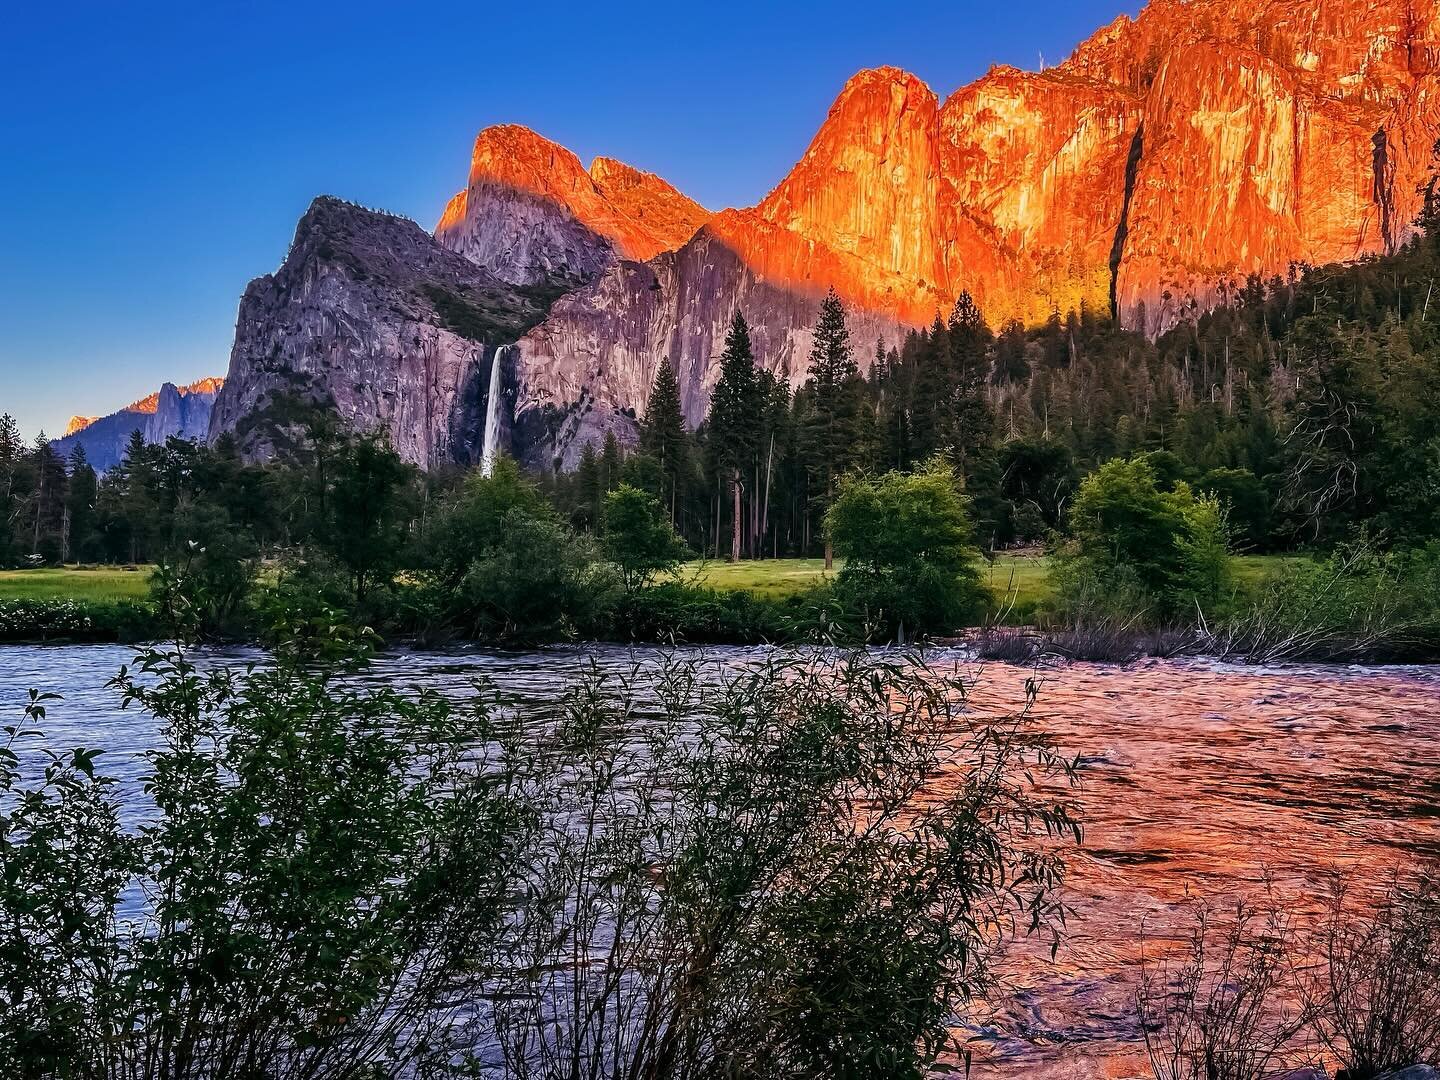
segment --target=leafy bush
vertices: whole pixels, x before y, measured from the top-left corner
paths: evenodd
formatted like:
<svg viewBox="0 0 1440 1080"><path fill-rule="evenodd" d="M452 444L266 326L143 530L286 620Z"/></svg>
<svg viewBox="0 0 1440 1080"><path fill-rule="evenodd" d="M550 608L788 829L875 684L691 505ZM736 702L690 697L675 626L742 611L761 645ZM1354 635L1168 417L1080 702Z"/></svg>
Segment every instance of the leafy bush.
<svg viewBox="0 0 1440 1080"><path fill-rule="evenodd" d="M475 990L475 974L495 948L513 866L527 837L527 811L509 792L481 698L462 707L431 692L357 687L339 677L347 667L317 663L315 655L281 651L270 669L200 672L179 654L151 650L113 682L125 701L157 719L162 745L148 753L147 805L139 832L121 830L113 781L97 774L93 749L54 754L35 742L46 705L32 697L25 729L11 727L0 755L0 1013L0 1072L7 1076L342 1077L393 1075L448 1061L463 1048L451 995Z"/></svg>
<svg viewBox="0 0 1440 1080"><path fill-rule="evenodd" d="M460 703L430 691L376 686L361 678L354 633L337 626L327 640L288 637L268 667L201 672L179 653L150 650L113 681L120 695L158 721L136 826L123 824L116 784L97 769L98 750L50 751L39 739L49 701L33 694L22 725L5 729L0 755L0 1074L21 1076L255 1078L646 1076L663 1080L705 1075L919 1079L945 1049L960 1010L990 987L991 951L1020 927L1058 932L1059 838L1079 834L1052 782L1074 776L1025 715L971 722L963 684L917 665L813 652L711 677L691 662L650 665L627 678L591 672L560 700L500 712L487 691Z"/></svg>
<svg viewBox="0 0 1440 1080"><path fill-rule="evenodd" d="M203 503L189 507L176 515L176 529L181 540L179 550L159 565L151 579L151 597L168 622L183 628L187 640L238 636L245 632L246 603L252 589L258 567L258 551L252 539L233 527L227 512L221 507Z"/></svg>
<svg viewBox="0 0 1440 1080"><path fill-rule="evenodd" d="M876 479L852 474L842 479L839 495L825 517L826 534L846 561L835 582L836 595L851 611L879 624L887 638L904 642L907 633L951 632L982 615L987 598L975 566L976 553L966 501L959 495L953 470L938 458L913 474L890 472Z"/></svg>
<svg viewBox="0 0 1440 1080"><path fill-rule="evenodd" d="M1198 496L1181 480L1166 490L1151 461L1158 455L1148 456L1109 462L1083 481L1069 514L1072 539L1057 551L1054 578L1062 604L1069 613L1134 614L1147 611L1162 619L1193 616L1197 611L1216 612L1230 597L1232 586L1227 522L1215 496Z"/></svg>
<svg viewBox="0 0 1440 1080"><path fill-rule="evenodd" d="M535 485L523 477L514 462L501 457L490 476L471 475L462 489L442 508L427 540L421 575L428 606L443 628L479 639L544 640L577 636L582 628L602 624L617 591L617 583L589 539L577 536L568 528Z"/></svg>
<svg viewBox="0 0 1440 1080"><path fill-rule="evenodd" d="M484 1075L520 1079L558 1076L743 1077L920 1079L950 1043L958 1012L989 987L990 950L1018 926L1054 928L1059 861L1020 843L1033 829L1059 836L1074 831L1064 805L1034 801L1020 756L1049 774L1070 769L1043 746L1030 757L1025 717L974 726L963 713L964 687L923 667L807 654L762 664L707 686L691 665L665 663L630 677L592 673L562 702L560 724L543 748L558 761L557 784L536 795L547 822L516 926L519 948L494 997L499 1063ZM933 786L934 770L944 767L950 782Z"/></svg>
<svg viewBox="0 0 1440 1080"><path fill-rule="evenodd" d="M689 554L689 550L673 529L658 499L650 493L624 483L606 495L603 509L604 549L611 561L619 567L627 592L648 584L657 574L672 570Z"/></svg>
<svg viewBox="0 0 1440 1080"><path fill-rule="evenodd" d="M160 635L161 625L154 608L147 604L122 601L115 602L50 599L0 599L0 642L133 642L154 639Z"/></svg>
<svg viewBox="0 0 1440 1080"><path fill-rule="evenodd" d="M626 594L616 602L612 621L605 631L608 635L635 641L707 643L743 643L750 644L791 640L795 627L786 617L784 606L777 602L758 599L745 592L719 591L676 582L668 582Z"/></svg>
<svg viewBox="0 0 1440 1080"><path fill-rule="evenodd" d="M1321 560L1292 559L1267 575L1241 609L1208 631L1208 651L1252 663L1269 663L1284 660L1372 660L1434 656L1440 648L1440 545L1409 551L1379 554L1365 546L1339 551Z"/></svg>

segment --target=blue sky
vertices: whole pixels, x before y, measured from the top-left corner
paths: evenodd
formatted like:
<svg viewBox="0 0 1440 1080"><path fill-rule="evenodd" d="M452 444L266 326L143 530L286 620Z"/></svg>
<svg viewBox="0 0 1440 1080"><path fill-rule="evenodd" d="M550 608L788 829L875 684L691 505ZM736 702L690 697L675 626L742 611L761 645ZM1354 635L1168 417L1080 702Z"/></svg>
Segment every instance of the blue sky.
<svg viewBox="0 0 1440 1080"><path fill-rule="evenodd" d="M572 148L584 161L601 152L658 173L712 209L758 201L801 154L844 80L858 68L890 63L914 71L943 96L998 62L1029 68L1059 60L1095 28L1141 6L1133 0L1011 0L1007 3L806 3L644 4L273 2L99 3L13 0L0 37L0 411L16 414L27 437L58 430L72 413L106 413L160 386L225 372L238 300L248 279L277 267L305 205L322 191L405 214L432 228L447 198L463 185L473 134L490 123L520 122Z"/></svg>

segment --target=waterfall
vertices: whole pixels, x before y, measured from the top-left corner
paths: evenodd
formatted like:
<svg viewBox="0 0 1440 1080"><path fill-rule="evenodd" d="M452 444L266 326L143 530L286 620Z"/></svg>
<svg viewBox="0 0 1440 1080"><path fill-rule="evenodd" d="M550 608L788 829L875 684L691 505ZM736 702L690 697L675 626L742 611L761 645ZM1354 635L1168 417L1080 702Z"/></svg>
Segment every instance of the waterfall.
<svg viewBox="0 0 1440 1080"><path fill-rule="evenodd" d="M497 347L492 361L482 445L481 472L484 477L491 475L499 450L500 426L500 400L502 389L502 363L508 351L516 347L510 344Z"/></svg>

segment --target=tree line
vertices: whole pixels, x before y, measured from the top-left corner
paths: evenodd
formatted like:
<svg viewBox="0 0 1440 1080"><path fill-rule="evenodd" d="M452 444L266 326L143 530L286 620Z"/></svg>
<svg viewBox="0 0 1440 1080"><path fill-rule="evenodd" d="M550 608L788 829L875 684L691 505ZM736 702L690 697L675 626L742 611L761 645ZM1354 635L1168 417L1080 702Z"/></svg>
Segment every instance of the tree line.
<svg viewBox="0 0 1440 1080"><path fill-rule="evenodd" d="M1395 255L1238 283L1222 306L1151 341L1087 309L1028 328L1012 322L994 332L969 297L891 349L878 345L863 375L842 304L833 292L822 301L805 380L794 389L757 364L743 311L729 325L708 415L696 431L686 427L673 365L660 362L633 448L611 438L584 448L577 470L534 478L563 525L582 537L602 538L606 495L624 485L654 496L678 535L698 554L731 559L830 555L824 521L846 475L910 472L943 454L959 479L981 548L1044 543L1067 534L1079 483L1107 462L1144 456L1165 489L1182 482L1223 505L1231 540L1243 550L1330 549L1363 536L1380 547L1414 546L1440 535L1440 298L1440 235L1431 212L1422 235ZM136 433L120 466L98 477L79 449L62 462L43 437L26 447L12 418L0 417L0 564L158 561L196 537L223 536L257 552L325 548L352 562L360 594L372 572L365 562L390 563L421 546L439 511L467 483L463 469L417 474L375 438L342 429L333 415L296 409L295 436L274 461L246 462L226 437L207 447L176 440L147 447Z"/></svg>

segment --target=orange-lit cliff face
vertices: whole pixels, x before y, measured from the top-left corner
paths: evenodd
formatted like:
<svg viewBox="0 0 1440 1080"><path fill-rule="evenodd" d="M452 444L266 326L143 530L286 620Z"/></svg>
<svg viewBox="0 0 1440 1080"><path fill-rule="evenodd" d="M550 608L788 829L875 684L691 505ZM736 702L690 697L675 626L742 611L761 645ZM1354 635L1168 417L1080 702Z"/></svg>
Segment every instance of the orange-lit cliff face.
<svg viewBox="0 0 1440 1080"><path fill-rule="evenodd" d="M890 67L860 72L847 82L802 157L758 205L711 214L657 177L604 157L585 168L573 153L519 126L490 127L476 138L467 185L447 206L434 238L405 234L399 254L389 248L391 224L358 218L357 257L379 273L349 281L343 302L318 290L300 301L259 302L238 334L231 372L269 363L277 340L296 351L292 366L345 400L357 381L346 365L379 363L410 371L385 343L407 339L375 280L454 284L473 271L489 300L472 314L494 331L475 347L484 353L529 327L505 359L507 403L513 390L515 451L537 463L570 462L608 430L630 437L662 360L676 366L686 418L694 425L705 416L726 328L738 308L747 315L758 362L792 384L802 383L819 301L832 286L846 302L858 360L950 309L961 290L970 292L995 327L1012 317L1031 323L1088 306L1153 335L1225 299L1251 275L1285 275L1297 264L1351 259L1403 243L1419 210L1419 189L1433 173L1440 115L1440 0L1155 0L1135 19L1121 17L1089 38L1061 65L1035 73L999 66L942 101L914 76ZM435 421L418 360L413 378L375 408L426 422L387 421L415 460L463 459L473 439L466 424ZM358 359L318 364L309 328L345 308ZM237 423L242 393L227 389L215 430ZM415 317L430 328L444 313L427 307ZM356 398L356 417L374 403Z"/></svg>
<svg viewBox="0 0 1440 1080"><path fill-rule="evenodd" d="M970 291L994 325L1011 318L1034 322L1081 308L1118 312L1125 324L1154 334L1223 300L1250 275L1286 275L1296 264L1337 261L1386 250L1405 240L1420 206L1417 191L1437 166L1431 149L1440 135L1440 0L1156 0L1134 21L1123 16L1091 37L1062 65L1035 74L998 67L941 103L916 77L890 67L861 72L848 81L801 160L757 207L718 214L675 252L658 255L648 276L616 267L562 304L522 342L523 407L585 403L586 420L570 425L577 448L626 410L643 411L645 389L662 355L676 362L690 419L703 417L723 330L737 305L760 327L759 362L798 383L818 298L832 285L869 332L887 340L948 310L961 290ZM589 209L589 188L559 181L578 220L612 221ZM476 217L474 182L464 214ZM674 247L683 229L655 241Z"/></svg>
<svg viewBox="0 0 1440 1080"><path fill-rule="evenodd" d="M574 283L592 278L616 256L641 261L681 245L707 220L708 212L658 177L609 158L597 158L587 171L573 153L523 127L504 124L481 131L474 144L468 187L451 199L436 229L437 240L515 285L559 281Z"/></svg>

